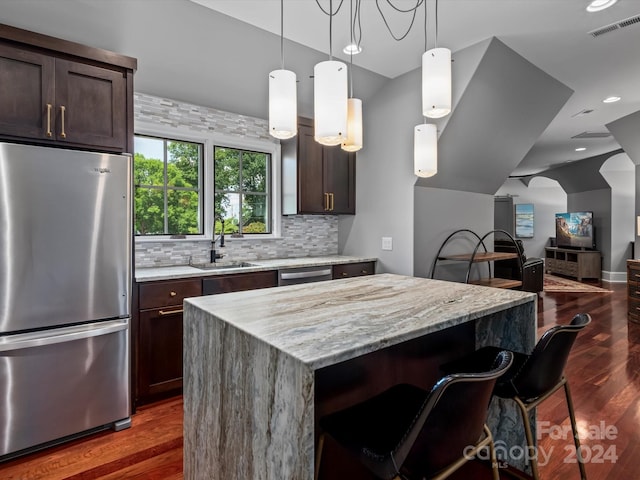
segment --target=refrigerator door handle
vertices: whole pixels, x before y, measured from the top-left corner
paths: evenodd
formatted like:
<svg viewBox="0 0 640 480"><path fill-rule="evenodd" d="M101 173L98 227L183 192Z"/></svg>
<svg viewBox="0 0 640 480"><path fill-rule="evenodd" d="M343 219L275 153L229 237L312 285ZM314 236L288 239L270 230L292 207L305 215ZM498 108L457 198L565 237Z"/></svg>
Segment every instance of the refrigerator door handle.
<svg viewBox="0 0 640 480"><path fill-rule="evenodd" d="M128 319L118 319L118 320L99 322L62 328L22 334L11 335L0 337L0 352L11 351L22 349L38 347L105 335L125 330L129 327L129 323Z"/></svg>

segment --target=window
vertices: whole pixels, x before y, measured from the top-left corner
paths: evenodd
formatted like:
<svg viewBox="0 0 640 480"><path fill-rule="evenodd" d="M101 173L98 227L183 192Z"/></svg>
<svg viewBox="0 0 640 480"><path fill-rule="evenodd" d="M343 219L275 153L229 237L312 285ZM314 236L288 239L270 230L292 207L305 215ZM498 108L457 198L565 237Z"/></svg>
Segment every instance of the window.
<svg viewBox="0 0 640 480"><path fill-rule="evenodd" d="M214 194L215 232L221 231L220 219L225 221L225 233L252 234L268 234L272 233L271 216L271 154L234 148L214 146Z"/></svg>
<svg viewBox="0 0 640 480"><path fill-rule="evenodd" d="M190 235L203 233L202 192L203 144L139 135L135 135L134 173L135 200L134 222L136 235Z"/></svg>

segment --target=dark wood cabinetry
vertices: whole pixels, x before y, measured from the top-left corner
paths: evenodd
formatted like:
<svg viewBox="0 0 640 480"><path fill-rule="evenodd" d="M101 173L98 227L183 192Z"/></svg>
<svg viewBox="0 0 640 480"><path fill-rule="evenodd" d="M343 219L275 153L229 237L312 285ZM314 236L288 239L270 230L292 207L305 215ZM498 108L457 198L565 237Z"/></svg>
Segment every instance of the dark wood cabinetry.
<svg viewBox="0 0 640 480"><path fill-rule="evenodd" d="M0 24L0 138L6 140L103 151L124 152L132 150L133 128L133 72L137 66L135 59L26 31Z"/></svg>
<svg viewBox="0 0 640 480"><path fill-rule="evenodd" d="M368 275L373 275L375 272L375 262L361 262L359 263L341 264L333 265L333 279L337 279L361 276Z"/></svg>
<svg viewBox="0 0 640 480"><path fill-rule="evenodd" d="M139 317L137 352L136 403L141 404L162 394L177 393L182 387L182 346L183 324L183 302L184 298L202 295L202 282L200 278L183 280L151 282L139 285Z"/></svg>
<svg viewBox="0 0 640 480"><path fill-rule="evenodd" d="M355 214L355 154L343 151L339 146L326 147L314 141L314 129L312 120L300 118L298 128L298 134L296 138L282 143L283 169L283 214Z"/></svg>
<svg viewBox="0 0 640 480"><path fill-rule="evenodd" d="M145 282L136 284L137 317L133 331L134 344L133 381L135 392L135 405L142 405L166 396L180 393L183 383L183 302L185 298L274 287L278 286L278 270L267 270L254 272L224 274L172 280L162 280ZM333 265L333 279L375 274L375 262L358 262L356 263Z"/></svg>
<svg viewBox="0 0 640 480"><path fill-rule="evenodd" d="M640 261L636 260L627 260L627 282L628 294L627 298L628 306L628 320L635 323L640 323Z"/></svg>

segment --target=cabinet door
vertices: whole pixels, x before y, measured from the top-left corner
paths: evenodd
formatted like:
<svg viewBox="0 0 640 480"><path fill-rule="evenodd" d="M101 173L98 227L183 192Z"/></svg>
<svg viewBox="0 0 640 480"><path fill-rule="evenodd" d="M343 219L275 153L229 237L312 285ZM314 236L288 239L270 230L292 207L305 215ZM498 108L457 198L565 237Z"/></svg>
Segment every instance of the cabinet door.
<svg viewBox="0 0 640 480"><path fill-rule="evenodd" d="M0 43L0 135L41 139L54 138L47 135L47 131L53 131L53 110L48 118L47 103L53 108L54 98L54 58L46 55L6 45Z"/></svg>
<svg viewBox="0 0 640 480"><path fill-rule="evenodd" d="M86 64L56 59L56 135L59 140L91 147L102 147L126 152L126 79L123 73L117 71Z"/></svg>
<svg viewBox="0 0 640 480"><path fill-rule="evenodd" d="M327 213L327 198L323 180L324 175L323 162L323 147L314 140L314 130L312 126L300 124L298 131L298 209L299 213Z"/></svg>
<svg viewBox="0 0 640 480"><path fill-rule="evenodd" d="M330 194L329 203L329 213L336 214L355 214L355 154L343 151L339 146L323 147L324 177L324 183L326 191Z"/></svg>
<svg viewBox="0 0 640 480"><path fill-rule="evenodd" d="M142 398L172 391L182 389L182 355L183 321L182 306L178 305L171 308L149 310L140 312L139 325L139 354L137 390L138 398Z"/></svg>

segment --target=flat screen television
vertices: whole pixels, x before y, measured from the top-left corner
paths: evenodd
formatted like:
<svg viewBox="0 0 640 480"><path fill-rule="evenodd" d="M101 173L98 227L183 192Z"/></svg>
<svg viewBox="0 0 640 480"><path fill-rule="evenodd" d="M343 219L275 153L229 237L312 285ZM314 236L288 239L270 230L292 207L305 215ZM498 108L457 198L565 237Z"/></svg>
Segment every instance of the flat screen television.
<svg viewBox="0 0 640 480"><path fill-rule="evenodd" d="M562 247L590 249L595 248L595 242L593 222L593 212L577 212L555 213L556 231L556 239L557 247Z"/></svg>

